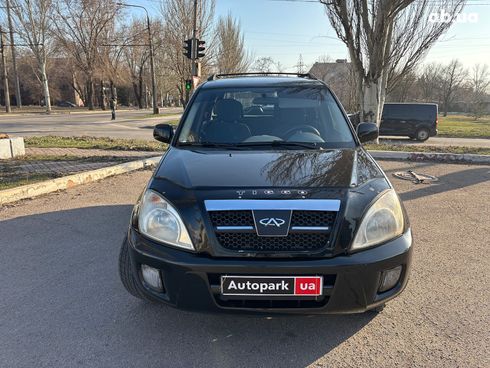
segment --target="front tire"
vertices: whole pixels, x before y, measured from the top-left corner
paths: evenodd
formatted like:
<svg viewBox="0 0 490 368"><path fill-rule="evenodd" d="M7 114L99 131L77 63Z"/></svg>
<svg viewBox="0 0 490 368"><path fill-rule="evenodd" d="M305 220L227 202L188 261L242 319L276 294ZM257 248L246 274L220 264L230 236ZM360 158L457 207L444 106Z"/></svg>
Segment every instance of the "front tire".
<svg viewBox="0 0 490 368"><path fill-rule="evenodd" d="M119 273L120 279L124 287L129 293L135 297L143 300L152 302L153 300L142 292L140 288L139 282L135 276L134 273L129 254L129 244L126 236L121 247L119 257Z"/></svg>

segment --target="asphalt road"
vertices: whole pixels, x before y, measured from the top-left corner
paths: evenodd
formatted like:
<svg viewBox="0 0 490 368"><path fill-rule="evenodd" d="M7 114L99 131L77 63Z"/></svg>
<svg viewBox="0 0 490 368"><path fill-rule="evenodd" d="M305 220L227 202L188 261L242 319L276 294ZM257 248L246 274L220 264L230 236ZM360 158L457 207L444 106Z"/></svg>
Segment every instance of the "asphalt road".
<svg viewBox="0 0 490 368"><path fill-rule="evenodd" d="M439 176L441 182L431 185L416 185L409 182L393 179L410 214L415 242L412 274L407 288L401 296L389 303L382 313L340 316L250 316L183 312L164 306L148 304L129 295L120 284L117 273L117 257L132 205L151 174L147 171L112 178L0 209L0 367L345 367L489 367L490 283L488 245L490 237L489 187L490 167L425 163L381 162L390 175L395 170L410 169Z"/></svg>
<svg viewBox="0 0 490 368"><path fill-rule="evenodd" d="M151 110L117 111L117 121L110 121L110 111L104 112L79 112L71 114L54 114L50 115L40 114L24 114L0 115L0 133L5 133L17 136L38 136L49 135L72 136L91 136L121 138L128 138L152 140L152 129L155 124L179 119L182 108L161 109L166 114L175 114L154 118L143 118L151 114ZM456 138L434 137L423 143L410 140L403 137L382 137L383 141L394 144L449 146L490 147L490 139Z"/></svg>
<svg viewBox="0 0 490 368"><path fill-rule="evenodd" d="M69 136L88 136L143 139L153 139L152 131L155 124L173 120L179 120L182 109L180 108L161 109L165 115L157 118L147 118L153 112L150 110L140 110L118 111L116 120L111 122L111 114L109 110L105 112L98 111L92 112L77 112L70 114L22 114L0 115L0 132L6 133L15 136L44 136L48 135Z"/></svg>

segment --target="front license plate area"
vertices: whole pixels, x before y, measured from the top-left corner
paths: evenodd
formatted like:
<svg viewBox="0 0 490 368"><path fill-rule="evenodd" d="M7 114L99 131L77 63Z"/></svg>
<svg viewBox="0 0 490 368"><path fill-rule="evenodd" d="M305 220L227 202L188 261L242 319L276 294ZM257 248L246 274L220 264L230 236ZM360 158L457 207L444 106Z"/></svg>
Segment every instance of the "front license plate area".
<svg viewBox="0 0 490 368"><path fill-rule="evenodd" d="M221 294L225 296L251 296L255 297L260 296L269 297L267 296L300 297L316 297L322 295L323 285L323 278L320 276L241 276L223 275L221 278Z"/></svg>

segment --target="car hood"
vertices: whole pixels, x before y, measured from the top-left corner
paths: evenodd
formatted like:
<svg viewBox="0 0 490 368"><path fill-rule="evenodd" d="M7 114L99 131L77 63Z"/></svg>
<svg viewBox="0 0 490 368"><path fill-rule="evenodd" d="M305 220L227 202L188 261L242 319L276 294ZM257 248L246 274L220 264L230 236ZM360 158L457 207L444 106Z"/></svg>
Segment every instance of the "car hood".
<svg viewBox="0 0 490 368"><path fill-rule="evenodd" d="M276 187L350 187L358 185L371 178L383 176L380 170L373 160L362 148L350 149L319 150L255 151L248 150L240 151L190 150L170 147L155 175L159 179L164 179L184 188L201 188Z"/></svg>

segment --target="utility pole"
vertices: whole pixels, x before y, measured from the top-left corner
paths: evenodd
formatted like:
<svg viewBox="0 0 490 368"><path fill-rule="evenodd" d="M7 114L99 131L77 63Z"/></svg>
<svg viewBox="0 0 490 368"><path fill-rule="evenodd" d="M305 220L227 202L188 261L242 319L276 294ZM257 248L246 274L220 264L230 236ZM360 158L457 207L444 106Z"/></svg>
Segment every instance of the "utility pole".
<svg viewBox="0 0 490 368"><path fill-rule="evenodd" d="M0 45L2 62L3 72L4 91L5 103L5 108L7 113L11 112L10 100L9 91L8 78L6 61L5 52L5 34L3 30L0 25Z"/></svg>
<svg viewBox="0 0 490 368"><path fill-rule="evenodd" d="M193 22L193 38L196 39L197 37L197 11L198 1L196 0L194 0L194 5Z"/></svg>
<svg viewBox="0 0 490 368"><path fill-rule="evenodd" d="M154 62L154 52L153 48L152 35L150 25L150 19L147 11L145 7L144 9L147 17L147 25L149 36L149 41L150 63L151 74L152 86L152 98L153 110L153 114L158 115L159 113L157 94L156 80Z"/></svg>
<svg viewBox="0 0 490 368"><path fill-rule="evenodd" d="M198 76L197 55L197 46L196 42L198 34L197 27L197 20L198 4L198 0L194 0L193 24L193 44L192 63L192 77L197 76Z"/></svg>
<svg viewBox="0 0 490 368"><path fill-rule="evenodd" d="M189 94L191 90L196 88L199 83L199 81L201 74L201 64L198 60L206 55L204 54L205 48L205 41L198 39L199 35L198 26L198 0L194 0L193 17L193 26L192 37L184 41L184 56L191 60L191 79L184 80L185 84L186 102L189 98Z"/></svg>
<svg viewBox="0 0 490 368"><path fill-rule="evenodd" d="M16 91L16 103L18 108L22 107L21 97L20 84L19 77L17 71L16 58L16 54L14 40L14 35L12 23L11 10L10 0L6 0L6 7L8 22L10 38L10 42L12 58L12 62Z"/></svg>
<svg viewBox="0 0 490 368"><path fill-rule="evenodd" d="M301 55L300 53L298 62L296 66L297 68L297 73L300 74L304 74L306 72L305 67L305 63L304 65L302 54Z"/></svg>

